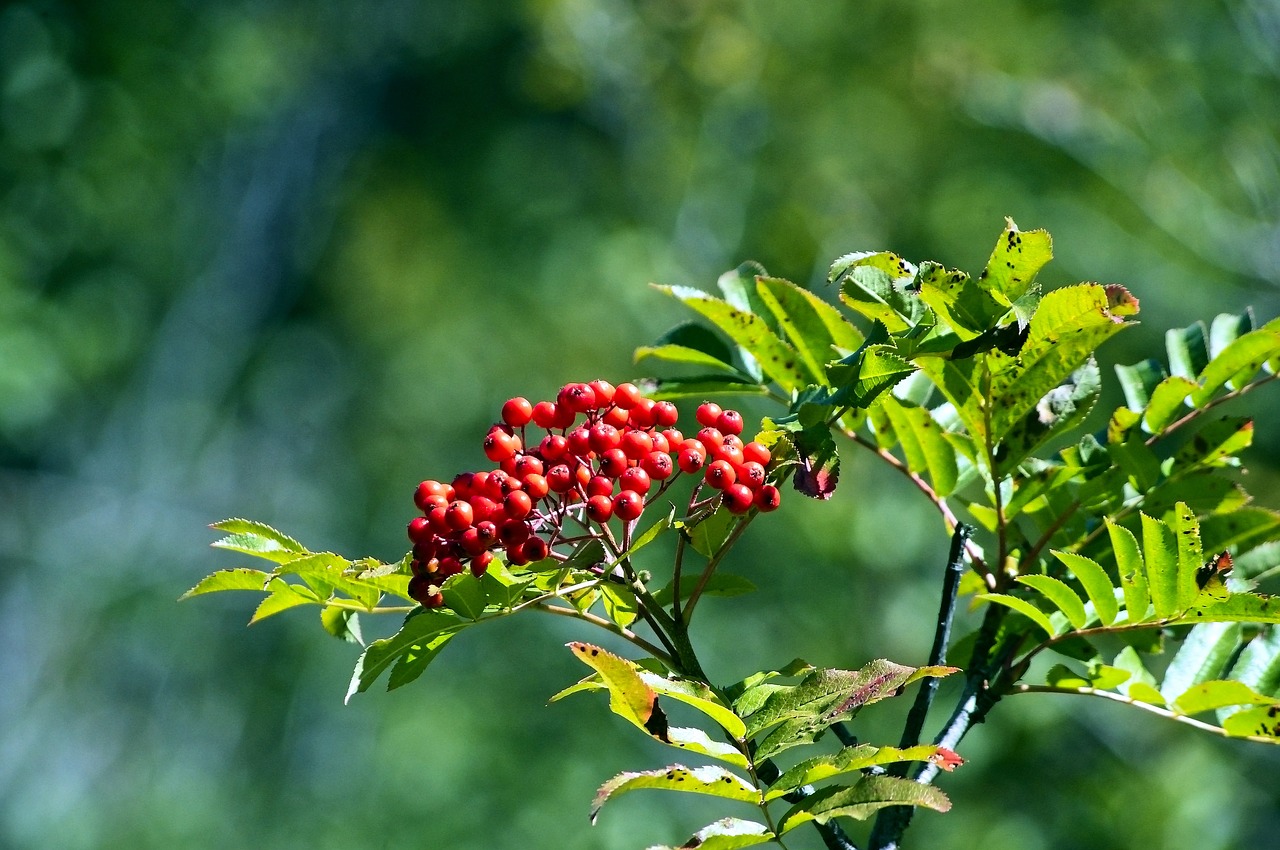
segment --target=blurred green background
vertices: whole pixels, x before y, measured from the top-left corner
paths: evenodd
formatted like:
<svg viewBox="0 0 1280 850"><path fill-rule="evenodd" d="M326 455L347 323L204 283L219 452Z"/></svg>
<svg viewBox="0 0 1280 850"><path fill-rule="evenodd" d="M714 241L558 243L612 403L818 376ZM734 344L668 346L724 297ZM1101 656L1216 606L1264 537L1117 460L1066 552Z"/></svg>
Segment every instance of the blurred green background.
<svg viewBox="0 0 1280 850"><path fill-rule="evenodd" d="M1156 352L1164 328L1253 305L1264 319L1280 310L1280 2L1244 0L1188 4L975 0L967 3L555 0L517 2L34 0L0 10L0 847L19 848L631 848L678 840L723 812L714 804L638 793L587 825L590 794L616 770L662 766L671 755L631 734L589 695L546 706L546 697L583 673L560 644L583 633L568 623L512 619L466 635L412 688L341 702L356 649L320 633L313 610L294 611L246 630L248 595L174 603L204 573L241 562L208 549L208 522L238 514L267 521L317 549L398 558L415 482L480 463L479 437L507 396L545 397L565 381L636 376L629 352L686 316L647 281L712 286L718 273L747 259L815 288L835 255L886 248L978 272L1006 216L1055 234L1057 257L1042 280L1125 282L1142 300L1144 326L1111 345L1110 357L1128 361ZM1006 704L963 745L971 764L941 782L958 803L952 814L918 816L910 842L931 848L1223 848L1271 846L1280 830L1280 755L1103 705L1025 699ZM937 520L897 478L853 455L832 503L790 502L751 532L751 558L733 566L762 587L753 597L707 603L701 630L713 675L727 681L797 656L835 667L880 657L922 663L947 541ZM1262 422L1251 487L1264 502L1280 504L1278 430ZM865 716L872 738L896 739L895 705ZM1275 394L1250 403L1275 423Z"/></svg>

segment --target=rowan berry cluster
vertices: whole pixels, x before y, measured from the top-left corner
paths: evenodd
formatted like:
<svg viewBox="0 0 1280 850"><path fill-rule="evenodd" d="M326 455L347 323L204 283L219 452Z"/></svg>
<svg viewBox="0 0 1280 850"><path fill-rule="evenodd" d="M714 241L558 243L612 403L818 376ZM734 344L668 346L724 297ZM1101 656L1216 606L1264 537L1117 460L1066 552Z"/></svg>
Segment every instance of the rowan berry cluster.
<svg viewBox="0 0 1280 850"><path fill-rule="evenodd" d="M599 381L565 384L554 400L533 404L521 396L507 401L483 441L485 455L498 466L487 471L461 473L448 484L430 479L419 484L414 497L421 514L410 521L407 533L413 544L411 596L429 608L444 604L440 589L445 579L466 569L482 576L500 550L509 564L521 566L551 558L567 558L554 547L577 540L564 527L570 522L584 533L612 538L605 525L616 519L629 532L646 507L683 473L702 476L694 497L704 485L716 491L702 505L717 499L731 512L772 511L780 505L780 490L766 480L771 451L759 442L742 442L743 416L709 401L696 408L697 434L688 438L677 428L679 413L674 403L646 398L634 384Z"/></svg>

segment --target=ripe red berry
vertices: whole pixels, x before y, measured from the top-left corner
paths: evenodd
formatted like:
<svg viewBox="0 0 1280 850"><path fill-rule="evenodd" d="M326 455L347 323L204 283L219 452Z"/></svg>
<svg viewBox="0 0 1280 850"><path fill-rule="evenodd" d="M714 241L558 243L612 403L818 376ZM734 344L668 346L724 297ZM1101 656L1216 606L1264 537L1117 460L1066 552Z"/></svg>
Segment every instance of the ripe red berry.
<svg viewBox="0 0 1280 850"><path fill-rule="evenodd" d="M590 436L590 432L586 426L579 426L567 434L569 452L570 456L582 458L586 457L591 453Z"/></svg>
<svg viewBox="0 0 1280 850"><path fill-rule="evenodd" d="M534 501L538 501L546 496L550 490L549 485L546 479L543 475L536 473L529 473L522 479L523 487L523 492L528 494L529 498Z"/></svg>
<svg viewBox="0 0 1280 850"><path fill-rule="evenodd" d="M621 435L621 447L627 458L635 460L639 460L653 450L653 440L649 433L639 430L628 430Z"/></svg>
<svg viewBox="0 0 1280 850"><path fill-rule="evenodd" d="M498 542L498 534L497 527L493 521L485 521L477 522L474 527L477 533L478 539L484 543L486 547L490 546Z"/></svg>
<svg viewBox="0 0 1280 850"><path fill-rule="evenodd" d="M743 463L744 459L742 449L737 445L727 442L711 450L711 457L715 460L725 460L735 467Z"/></svg>
<svg viewBox="0 0 1280 850"><path fill-rule="evenodd" d="M539 444L538 452L546 462L554 462L562 460L569 453L569 443L566 437L554 434L545 437Z"/></svg>
<svg viewBox="0 0 1280 850"><path fill-rule="evenodd" d="M498 463L514 456L521 448L520 439L514 435L506 433L498 429L493 429L485 438L483 444L484 453L491 461Z"/></svg>
<svg viewBox="0 0 1280 850"><path fill-rule="evenodd" d="M696 438L705 445L708 450L712 452L718 447L724 444L725 439L723 434L717 429L713 427L704 427L697 433Z"/></svg>
<svg viewBox="0 0 1280 850"><path fill-rule="evenodd" d="M679 416L678 408L672 402L666 401L660 401L655 404L653 408L653 415L655 423L658 427L664 428L668 428L673 426L677 423Z"/></svg>
<svg viewBox="0 0 1280 850"><path fill-rule="evenodd" d="M724 410L718 418L714 426L722 432L726 434L740 435L742 432L744 424L741 414L734 410Z"/></svg>
<svg viewBox="0 0 1280 850"><path fill-rule="evenodd" d="M736 474L733 467L729 462L722 460L716 460L706 466L705 481L714 488L723 490L736 481Z"/></svg>
<svg viewBox="0 0 1280 850"><path fill-rule="evenodd" d="M407 531L410 541L416 544L420 544L429 542L433 536L429 519L425 516L420 516L412 518L408 525Z"/></svg>
<svg viewBox="0 0 1280 850"><path fill-rule="evenodd" d="M477 555L471 562L470 569L473 575L478 578L485 574L494 557L492 552L485 551Z"/></svg>
<svg viewBox="0 0 1280 850"><path fill-rule="evenodd" d="M608 495L601 494L592 496L586 501L585 512L592 521L602 524L608 521L612 516L614 512L613 499Z"/></svg>
<svg viewBox="0 0 1280 850"><path fill-rule="evenodd" d="M677 450L681 445L685 439L683 433L677 429L673 428L669 428L662 431L662 434L666 439L672 450Z"/></svg>
<svg viewBox="0 0 1280 850"><path fill-rule="evenodd" d="M631 410L643 397L640 391L634 384L628 383L623 383L616 387L612 401L615 406L624 410Z"/></svg>
<svg viewBox="0 0 1280 850"><path fill-rule="evenodd" d="M450 556L439 559L438 576L442 580L462 572L463 568L460 558Z"/></svg>
<svg viewBox="0 0 1280 850"><path fill-rule="evenodd" d="M613 401L615 391L615 387L607 381L596 379L588 384L595 394L596 405L598 409L610 405Z"/></svg>
<svg viewBox="0 0 1280 850"><path fill-rule="evenodd" d="M513 468L512 474L516 477L522 480L527 475L532 473L541 475L544 471L544 465L541 459L535 456L527 454L523 454L516 459Z"/></svg>
<svg viewBox="0 0 1280 850"><path fill-rule="evenodd" d="M518 490L507 494L502 503L502 511L506 518L517 520L525 518L532 510L532 498L526 491Z"/></svg>
<svg viewBox="0 0 1280 850"><path fill-rule="evenodd" d="M557 416L557 410L554 403L547 401L541 401L533 406L531 413L532 420L538 427L545 428L549 428L553 427Z"/></svg>
<svg viewBox="0 0 1280 850"><path fill-rule="evenodd" d="M739 483L734 483L725 488L723 495L723 502L731 513L738 514L746 513L753 505L754 494L746 485Z"/></svg>
<svg viewBox="0 0 1280 850"><path fill-rule="evenodd" d="M539 537L531 536L520 545L520 553L527 563L540 561L546 558L549 553L549 547L545 540Z"/></svg>
<svg viewBox="0 0 1280 850"><path fill-rule="evenodd" d="M558 394L556 404L558 408L563 408L576 413L583 413L592 410L596 407L596 399L594 390L588 384L578 383L564 385Z"/></svg>
<svg viewBox="0 0 1280 850"><path fill-rule="evenodd" d="M629 412L619 407L610 407L605 413L601 421L612 426L617 429L623 429L628 427L629 417Z"/></svg>
<svg viewBox="0 0 1280 850"><path fill-rule="evenodd" d="M613 499L613 512L619 519L629 522L636 519L642 514L644 506L644 500L642 495L632 490L624 490L616 495Z"/></svg>
<svg viewBox="0 0 1280 850"><path fill-rule="evenodd" d="M550 490L557 493L564 493L573 487L575 482L573 474L567 465L563 464L557 464L548 471L546 478Z"/></svg>
<svg viewBox="0 0 1280 850"><path fill-rule="evenodd" d="M586 492L588 497L592 497L602 495L607 496L611 496L614 490L614 481L607 477L600 475L591 477L586 486Z"/></svg>
<svg viewBox="0 0 1280 850"><path fill-rule="evenodd" d="M418 486L414 495L415 503L420 510L427 511L432 504L429 500L433 497L442 497L447 500L451 499L453 495L451 487L435 480L424 480Z"/></svg>
<svg viewBox="0 0 1280 850"><path fill-rule="evenodd" d="M447 506L433 507L428 513L427 517L431 525L432 530L437 534L446 534L452 530L449 526L446 520Z"/></svg>
<svg viewBox="0 0 1280 850"><path fill-rule="evenodd" d="M636 402L630 411L628 422L635 428L646 429L653 427L656 421L654 411L656 404L653 400L642 398Z"/></svg>
<svg viewBox="0 0 1280 850"><path fill-rule="evenodd" d="M455 500L464 500L471 494L473 484L476 474L469 472L461 473L453 479L452 486Z"/></svg>
<svg viewBox="0 0 1280 850"><path fill-rule="evenodd" d="M697 409L695 415L697 422L705 427L716 427L719 419L723 411L719 405L713 402L707 401L700 405Z"/></svg>
<svg viewBox="0 0 1280 850"><path fill-rule="evenodd" d="M647 455L641 460L641 468L648 474L651 479L662 481L670 477L674 471L674 464L668 452L655 450Z"/></svg>
<svg viewBox="0 0 1280 850"><path fill-rule="evenodd" d="M758 442L753 441L743 445L743 452L744 460L759 463L762 467L767 467L771 459L771 454L768 448Z"/></svg>
<svg viewBox="0 0 1280 850"><path fill-rule="evenodd" d="M651 486L650 476L641 466L628 468L618 479L620 489L624 491L632 491L642 495L648 493Z"/></svg>
<svg viewBox="0 0 1280 850"><path fill-rule="evenodd" d="M598 422L590 427L589 436L590 449L599 454L619 446L621 441L621 435L616 427L603 422Z"/></svg>
<svg viewBox="0 0 1280 850"><path fill-rule="evenodd" d="M465 501L455 500L445 510L445 522L449 528L458 531L468 528L472 524L474 517L474 511L472 505Z"/></svg>
<svg viewBox="0 0 1280 850"><path fill-rule="evenodd" d="M735 467L737 481L744 484L755 491L765 483L767 473L764 467L755 461L747 461Z"/></svg>
<svg viewBox="0 0 1280 850"><path fill-rule="evenodd" d="M524 397L514 397L504 403L501 410L501 418L507 425L518 428L526 425L532 420L533 405Z"/></svg>
<svg viewBox="0 0 1280 850"><path fill-rule="evenodd" d="M615 448L602 453L599 458L599 474L612 478L618 478L628 467L628 459L622 448Z"/></svg>
<svg viewBox="0 0 1280 850"><path fill-rule="evenodd" d="M755 505L762 512L769 512L777 509L780 505L781 498L779 489L775 485L769 484L765 484L756 491L754 498Z"/></svg>
<svg viewBox="0 0 1280 850"><path fill-rule="evenodd" d="M487 496L481 495L473 495L468 501L472 514L468 521L468 525L487 520L492 520L501 510L498 503Z"/></svg>
<svg viewBox="0 0 1280 850"><path fill-rule="evenodd" d="M524 541L530 537L531 532L526 522L516 520L506 520L499 525L498 534L500 541L510 551L520 546Z"/></svg>
<svg viewBox="0 0 1280 850"><path fill-rule="evenodd" d="M473 526L464 531L459 539L465 552L470 555L474 556L479 554L487 549L487 543L481 539L477 528Z"/></svg>

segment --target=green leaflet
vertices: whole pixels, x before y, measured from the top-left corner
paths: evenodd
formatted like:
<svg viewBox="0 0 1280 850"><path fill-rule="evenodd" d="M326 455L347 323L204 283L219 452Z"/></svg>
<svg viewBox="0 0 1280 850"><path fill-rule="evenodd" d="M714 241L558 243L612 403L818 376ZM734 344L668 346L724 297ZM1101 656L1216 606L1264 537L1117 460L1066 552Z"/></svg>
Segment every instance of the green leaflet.
<svg viewBox="0 0 1280 850"><path fill-rule="evenodd" d="M916 367L899 356L892 347L884 345L870 345L832 365L828 370L830 381L836 391L830 401L834 404L865 408L899 382L916 371Z"/></svg>
<svg viewBox="0 0 1280 850"><path fill-rule="evenodd" d="M1022 598L1000 593L977 594L974 599L1003 605L1022 614L1046 632L1049 637L1054 637L1058 632L1047 614L1029 602Z"/></svg>
<svg viewBox="0 0 1280 850"><path fill-rule="evenodd" d="M910 761L936 761L949 771L963 761L949 750L933 745L919 745L903 749L896 747L877 747L867 744L844 747L835 753L821 755L802 761L786 771L774 781L765 797L766 801L773 800L804 786L817 783L833 777L863 770L871 766Z"/></svg>
<svg viewBox="0 0 1280 850"><path fill-rule="evenodd" d="M1170 530L1176 541L1176 593L1175 610L1183 611L1193 604L1199 595L1198 574L1205 561L1199 531L1199 525L1195 514L1185 502L1179 502L1175 505L1174 514L1170 523Z"/></svg>
<svg viewBox="0 0 1280 850"><path fill-rule="evenodd" d="M1067 380L1047 392L1029 413L1012 425L1005 434L997 455L997 474L1001 476L1009 474L1029 456L1047 442L1064 433L1077 427L1092 411L1102 392L1101 375L1094 357L1089 357Z"/></svg>
<svg viewBox="0 0 1280 850"><path fill-rule="evenodd" d="M1266 628L1245 646L1232 670L1231 677L1249 686L1259 693L1280 698L1280 628L1272 626Z"/></svg>
<svg viewBox="0 0 1280 850"><path fill-rule="evenodd" d="M470 624L451 612L441 609L427 609L419 608L409 615L399 631L390 637L370 643L357 661L346 698L348 702L355 693L364 692L391 666L406 658L423 659L412 675L404 674L389 684L389 690L410 681L422 672L426 665L452 636Z"/></svg>
<svg viewBox="0 0 1280 850"><path fill-rule="evenodd" d="M575 641L567 645L578 659L596 671L610 694L610 709L617 714L653 736L665 741L667 726L665 716L658 705L656 693L642 680L635 664L593 645Z"/></svg>
<svg viewBox="0 0 1280 850"><path fill-rule="evenodd" d="M1006 227L998 240L985 268L979 278L989 293L1002 303L1012 305L1027 293L1040 269L1052 259L1052 239L1046 230L1020 231L1011 218L1006 218Z"/></svg>
<svg viewBox="0 0 1280 850"><path fill-rule="evenodd" d="M268 594L259 604L250 620L251 625L290 608L307 604L322 604L324 600L311 588L300 585L290 584L279 578L273 578L267 588Z"/></svg>
<svg viewBox="0 0 1280 850"><path fill-rule="evenodd" d="M1197 387L1196 382L1187 378L1175 375L1164 379L1154 388L1144 413L1143 426L1148 433L1159 434L1173 422L1188 411L1184 402Z"/></svg>
<svg viewBox="0 0 1280 850"><path fill-rule="evenodd" d="M997 322L1010 310L1010 304L998 302L987 289L961 271L947 269L937 263L925 262L920 265L914 282L921 298L948 325L961 341L967 341L996 326Z"/></svg>
<svg viewBox="0 0 1280 850"><path fill-rule="evenodd" d="M1102 625L1108 626L1114 623L1119 613L1119 607L1111 580L1104 569L1097 562L1078 554L1053 550L1052 554L1071 571L1080 582L1093 605Z"/></svg>
<svg viewBox="0 0 1280 850"><path fill-rule="evenodd" d="M240 518L232 518L212 524L210 528L228 532L229 536L214 542L212 546L240 552L280 563L307 554L307 550L299 542L269 526L262 523Z"/></svg>
<svg viewBox="0 0 1280 850"><path fill-rule="evenodd" d="M1177 547L1173 532L1169 527L1144 513L1140 515L1141 521L1144 561L1149 591L1157 618L1163 619L1179 611L1178 603L1179 599Z"/></svg>
<svg viewBox="0 0 1280 850"><path fill-rule="evenodd" d="M179 597L179 601L207 593L231 590L247 590L263 592L271 575L265 572L244 568L218 570L200 580L195 586Z"/></svg>
<svg viewBox="0 0 1280 850"><path fill-rule="evenodd" d="M1182 616L1171 622L1183 624L1205 622L1280 623L1280 597L1245 593L1232 593L1224 599L1212 599L1198 602Z"/></svg>
<svg viewBox="0 0 1280 850"><path fill-rule="evenodd" d="M838 786L822 789L794 806L783 816L779 829L781 835L809 821L824 823L834 817L847 817L863 820L881 809L889 806L904 805L929 808L943 813L950 809L950 801L942 791L930 785L923 785L907 779L889 776L866 776L850 787Z"/></svg>
<svg viewBox="0 0 1280 850"><path fill-rule="evenodd" d="M1203 322L1197 322L1186 328L1167 330L1165 336L1166 348L1172 375L1194 381L1208 365L1210 358L1207 343L1207 331Z"/></svg>
<svg viewBox="0 0 1280 850"><path fill-rule="evenodd" d="M1195 407L1202 407L1230 383L1232 389L1238 389L1254 376L1264 363L1280 354L1280 330L1265 328L1247 334L1236 339L1208 363L1198 377L1199 388L1190 395Z"/></svg>
<svg viewBox="0 0 1280 850"><path fill-rule="evenodd" d="M1018 582L1038 591L1061 611L1074 629L1082 629L1088 620L1083 601L1068 585L1058 579L1045 575L1026 575L1017 577Z"/></svg>
<svg viewBox="0 0 1280 850"><path fill-rule="evenodd" d="M619 774L600 787L594 798L590 818L594 822L605 803L618 795L640 789L652 789L669 790L709 795L731 800L756 804L760 802L761 792L746 780L730 771L715 765L692 768L677 764L662 769L638 772L626 772Z"/></svg>
<svg viewBox="0 0 1280 850"><path fill-rule="evenodd" d="M711 397L729 394L766 395L767 389L755 380L728 374L717 374L679 378L666 378L645 380L637 382L646 395L653 400L704 399Z"/></svg>
<svg viewBox="0 0 1280 850"><path fill-rule="evenodd" d="M1152 358L1132 365L1115 365L1115 370L1125 397L1127 408L1134 413L1140 413L1149 406L1156 390L1166 376L1161 364Z"/></svg>
<svg viewBox="0 0 1280 850"><path fill-rule="evenodd" d="M322 609L320 613L322 627L331 635L345 641L363 646L364 643L359 622L358 613L352 610L330 606Z"/></svg>
<svg viewBox="0 0 1280 850"><path fill-rule="evenodd" d="M699 290L686 287L657 286L656 288L676 298L704 316L733 340L758 363L763 373L789 394L817 380L818 376L808 374L801 365L798 353L774 333L765 320L755 313L745 311Z"/></svg>
<svg viewBox="0 0 1280 850"><path fill-rule="evenodd" d="M635 362L650 358L674 363L690 365L724 371L734 375L741 375L735 367L728 363L696 349L674 344L666 344L657 346L643 346L636 349L634 355ZM742 375L745 380L749 376Z"/></svg>
<svg viewBox="0 0 1280 850"><path fill-rule="evenodd" d="M1175 463L1190 466L1235 464L1235 455L1252 444L1253 432L1253 422L1250 418L1234 417L1225 417L1205 424L1175 455Z"/></svg>
<svg viewBox="0 0 1280 850"><path fill-rule="evenodd" d="M910 469L927 473L934 490L940 496L946 496L954 489L958 474L956 451L943 435L942 429L927 409L902 402L888 394L879 408L888 419L901 446Z"/></svg>
<svg viewBox="0 0 1280 850"><path fill-rule="evenodd" d="M698 848L698 850L734 850L773 841L774 836L765 825L736 818L726 818L709 825L697 832L680 848L665 846L655 846L649 850L682 850L682 848Z"/></svg>
<svg viewBox="0 0 1280 850"><path fill-rule="evenodd" d="M1221 677L1240 643L1241 629L1239 623L1203 623L1190 630L1178 651L1170 662L1160 686L1160 692L1165 701L1171 704L1192 686Z"/></svg>
<svg viewBox="0 0 1280 850"><path fill-rule="evenodd" d="M767 306L811 373L818 379L825 375L826 365L840 356L836 350L853 351L861 347L863 340L862 334L834 307L807 290L789 281L777 278L761 277L755 281L759 298Z"/></svg>
<svg viewBox="0 0 1280 850"><path fill-rule="evenodd" d="M829 282L840 282L840 298L844 303L868 318L878 322L891 334L909 330L923 316L924 304L905 288L915 273L916 268L892 252L870 252L846 255L834 263L829 274Z"/></svg>
<svg viewBox="0 0 1280 850"><path fill-rule="evenodd" d="M1129 623L1138 623L1146 619L1151 599L1146 576L1146 571L1137 541L1131 532L1109 520L1106 521L1121 583Z"/></svg>
<svg viewBox="0 0 1280 850"><path fill-rule="evenodd" d="M1199 683L1187 689L1174 701L1173 706L1177 712L1188 715L1193 715L1233 706L1256 705L1267 705L1274 706L1280 704L1280 700L1258 694L1243 682L1217 680Z"/></svg>

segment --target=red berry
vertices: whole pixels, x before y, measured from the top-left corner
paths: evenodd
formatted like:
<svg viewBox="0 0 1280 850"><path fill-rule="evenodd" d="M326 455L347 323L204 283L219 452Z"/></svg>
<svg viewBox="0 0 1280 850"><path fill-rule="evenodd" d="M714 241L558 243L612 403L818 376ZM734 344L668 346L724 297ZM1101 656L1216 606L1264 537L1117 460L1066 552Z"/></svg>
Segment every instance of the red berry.
<svg viewBox="0 0 1280 850"><path fill-rule="evenodd" d="M680 430L673 428L669 428L662 431L662 435L666 438L670 447L675 450L682 444L685 438Z"/></svg>
<svg viewBox="0 0 1280 850"><path fill-rule="evenodd" d="M442 497L448 500L452 498L452 488L435 480L426 480L419 484L414 495L415 503L419 509L425 512L429 509L429 500L433 497Z"/></svg>
<svg viewBox="0 0 1280 850"><path fill-rule="evenodd" d="M559 392L556 403L557 407L566 409L575 413L583 413L595 409L596 405L595 391L588 385L580 383L566 384Z"/></svg>
<svg viewBox="0 0 1280 850"><path fill-rule="evenodd" d="M768 448L762 444L754 441L744 444L743 451L744 460L759 463L762 467L767 467L771 459L771 454Z"/></svg>
<svg viewBox="0 0 1280 850"><path fill-rule="evenodd" d="M464 500L471 494L473 484L476 474L469 472L461 473L453 479L452 486L455 500Z"/></svg>
<svg viewBox="0 0 1280 850"><path fill-rule="evenodd" d="M592 495L587 501L585 509L587 516L593 521L602 524L608 521L614 513L613 501L609 495Z"/></svg>
<svg viewBox="0 0 1280 850"><path fill-rule="evenodd" d="M628 467L628 459L622 448L615 448L602 453L599 459L599 470L601 474L611 478L618 478Z"/></svg>
<svg viewBox="0 0 1280 850"><path fill-rule="evenodd" d="M483 449L485 454L491 461L498 463L514 456L521 448L520 439L514 435L508 434L496 428L484 438Z"/></svg>
<svg viewBox="0 0 1280 850"><path fill-rule="evenodd" d="M651 479L662 481L670 477L675 469L670 454L664 451L655 451L648 454L641 462L641 468L648 474Z"/></svg>
<svg viewBox="0 0 1280 850"><path fill-rule="evenodd" d="M628 383L623 383L616 387L612 402L615 406L624 410L631 410L643 397L640 391L634 384Z"/></svg>
<svg viewBox="0 0 1280 850"><path fill-rule="evenodd" d="M572 488L575 482L573 474L567 465L563 464L557 464L548 471L546 478L550 490L557 493L563 493Z"/></svg>
<svg viewBox="0 0 1280 850"><path fill-rule="evenodd" d="M471 526L474 518L474 511L472 505L465 501L455 500L446 508L444 517L448 528L455 530L462 530Z"/></svg>
<svg viewBox="0 0 1280 850"><path fill-rule="evenodd" d="M611 496L614 490L614 481L604 476L599 475L591 477L586 486L586 492L588 497L601 496Z"/></svg>
<svg viewBox="0 0 1280 850"><path fill-rule="evenodd" d="M531 473L522 478L523 488L523 492L527 493L530 499L534 501L540 500L546 496L550 490L549 485L546 479L543 475L535 473Z"/></svg>
<svg viewBox="0 0 1280 850"><path fill-rule="evenodd" d="M498 527L498 535L501 542L509 551L516 548L531 536L531 531L525 522L517 520L506 520Z"/></svg>
<svg viewBox="0 0 1280 850"><path fill-rule="evenodd" d="M677 422L679 417L679 413L676 405L668 401L660 401L655 404L653 410L654 421L657 426L663 428L668 428L674 426Z"/></svg>
<svg viewBox="0 0 1280 850"><path fill-rule="evenodd" d="M525 454L518 457L515 461L513 470L511 474L522 480L528 474L537 474L541 475L544 471L544 465L541 459L532 455Z"/></svg>
<svg viewBox="0 0 1280 850"><path fill-rule="evenodd" d="M747 461L735 467L737 481L746 485L753 490L760 488L765 482L767 473L764 467L755 461Z"/></svg>
<svg viewBox="0 0 1280 850"><path fill-rule="evenodd" d="M599 379L589 382L588 386L592 389L595 395L596 404L597 408L602 408L610 405L613 401L615 390L614 386L608 382L603 380Z"/></svg>
<svg viewBox="0 0 1280 850"><path fill-rule="evenodd" d="M698 450L693 448L684 448L679 453L677 460L677 464L682 471L688 473L693 473L702 469L705 464L706 457L704 452Z"/></svg>
<svg viewBox="0 0 1280 850"><path fill-rule="evenodd" d="M616 495L613 499L613 512L619 519L629 522L636 519L642 514L644 506L644 500L642 495L632 490L624 490Z"/></svg>
<svg viewBox="0 0 1280 850"><path fill-rule="evenodd" d="M716 427L719 419L723 411L719 405L713 402L707 401L700 405L697 409L695 415L697 422L705 427Z"/></svg>
<svg viewBox="0 0 1280 850"><path fill-rule="evenodd" d="M504 403L501 410L501 418L508 425L515 427L522 427L528 424L532 418L533 407L527 399L522 397L514 397Z"/></svg>
<svg viewBox="0 0 1280 850"><path fill-rule="evenodd" d="M484 543L486 547L490 546L498 542L498 534L497 527L493 521L485 521L477 522L474 527L477 533L478 539Z"/></svg>
<svg viewBox="0 0 1280 850"><path fill-rule="evenodd" d="M612 426L617 429L622 429L628 427L629 415L628 411L619 407L610 407L605 413L602 419L603 422Z"/></svg>
<svg viewBox="0 0 1280 850"><path fill-rule="evenodd" d="M546 541L539 537L531 536L520 545L520 554L526 559L526 563L541 561L547 557L549 553L549 547Z"/></svg>
<svg viewBox="0 0 1280 850"><path fill-rule="evenodd" d="M713 427L705 427L697 433L696 438L706 446L708 450L713 452L716 448L724 444L725 439L722 433L717 429Z"/></svg>
<svg viewBox="0 0 1280 850"><path fill-rule="evenodd" d="M408 536L411 542L418 544L425 543L431 540L433 533L431 528L429 519L425 516L418 516L410 520L407 530Z"/></svg>
<svg viewBox="0 0 1280 850"><path fill-rule="evenodd" d="M724 410L719 416L714 426L724 433L729 434L738 435L742 433L744 423L741 414L734 410Z"/></svg>
<svg viewBox="0 0 1280 850"><path fill-rule="evenodd" d="M734 483L725 488L723 495L723 502L732 514L745 514L753 505L754 494L746 485L739 483Z"/></svg>
<svg viewBox="0 0 1280 850"><path fill-rule="evenodd" d="M474 495L468 501L472 514L468 521L468 525L487 520L492 520L501 510L497 502L489 497L481 495Z"/></svg>
<svg viewBox="0 0 1280 850"><path fill-rule="evenodd" d="M655 431L650 434L652 441L653 451L668 453L671 451L671 446L665 435L661 432Z"/></svg>
<svg viewBox="0 0 1280 850"><path fill-rule="evenodd" d="M446 534L452 530L449 526L446 520L447 506L433 507L427 515L429 521L432 529L436 534Z"/></svg>
<svg viewBox="0 0 1280 850"><path fill-rule="evenodd" d="M621 440L621 447L627 458L637 460L642 458L653 450L653 439L647 432L639 430L630 430L623 433Z"/></svg>
<svg viewBox="0 0 1280 850"><path fill-rule="evenodd" d="M715 460L706 467L705 478L706 482L715 488L723 490L736 481L736 474L733 467L729 462L722 460Z"/></svg>
<svg viewBox="0 0 1280 850"><path fill-rule="evenodd" d="M730 443L726 442L718 447L713 449L710 456L715 460L725 460L736 467L742 463L744 459L741 447Z"/></svg>
<svg viewBox="0 0 1280 850"><path fill-rule="evenodd" d="M477 528L473 526L465 530L460 537L460 541L465 552L470 555L474 556L479 554L487 549L487 543L481 539Z"/></svg>
<svg viewBox="0 0 1280 850"><path fill-rule="evenodd" d="M621 442L621 435L616 427L603 422L598 422L590 428L589 436L590 448L598 454L618 447Z"/></svg>
<svg viewBox="0 0 1280 850"><path fill-rule="evenodd" d="M557 415L556 407L552 402L546 401L541 401L532 407L531 416L532 420L538 427L545 428L553 428Z"/></svg>
<svg viewBox="0 0 1280 850"><path fill-rule="evenodd" d="M590 440L590 433L587 427L583 426L579 426L567 434L569 453L574 457L587 457L591 451Z"/></svg>
<svg viewBox="0 0 1280 850"><path fill-rule="evenodd" d="M761 512L769 512L777 509L780 505L780 491L775 485L769 484L765 484L759 488L754 497L755 504Z"/></svg>
<svg viewBox="0 0 1280 850"><path fill-rule="evenodd" d="M462 572L463 568L460 558L451 556L439 559L438 575L440 579L444 579Z"/></svg>
<svg viewBox="0 0 1280 850"><path fill-rule="evenodd" d="M471 562L470 569L473 575L478 578L484 574L495 557L492 552L485 551L477 555Z"/></svg>
<svg viewBox="0 0 1280 850"><path fill-rule="evenodd" d="M576 412L570 407L566 405L556 404L555 407L556 412L552 423L552 427L564 429L570 428L573 424L576 417Z"/></svg>
<svg viewBox="0 0 1280 850"><path fill-rule="evenodd" d="M647 429L655 425L655 418L654 409L657 405L653 400L642 398L636 402L630 411L629 423L636 428Z"/></svg>
<svg viewBox="0 0 1280 850"><path fill-rule="evenodd" d="M524 491L517 490L507 494L503 501L502 510L506 518L517 520L523 519L531 512L533 501L530 495Z"/></svg>
<svg viewBox="0 0 1280 850"><path fill-rule="evenodd" d="M619 478L619 488L624 491L632 491L642 495L647 493L651 486L650 476L641 466L628 468Z"/></svg>
<svg viewBox="0 0 1280 850"><path fill-rule="evenodd" d="M559 435L547 435L539 445L538 452L545 461L555 462L563 459L569 453L569 443L566 437Z"/></svg>

